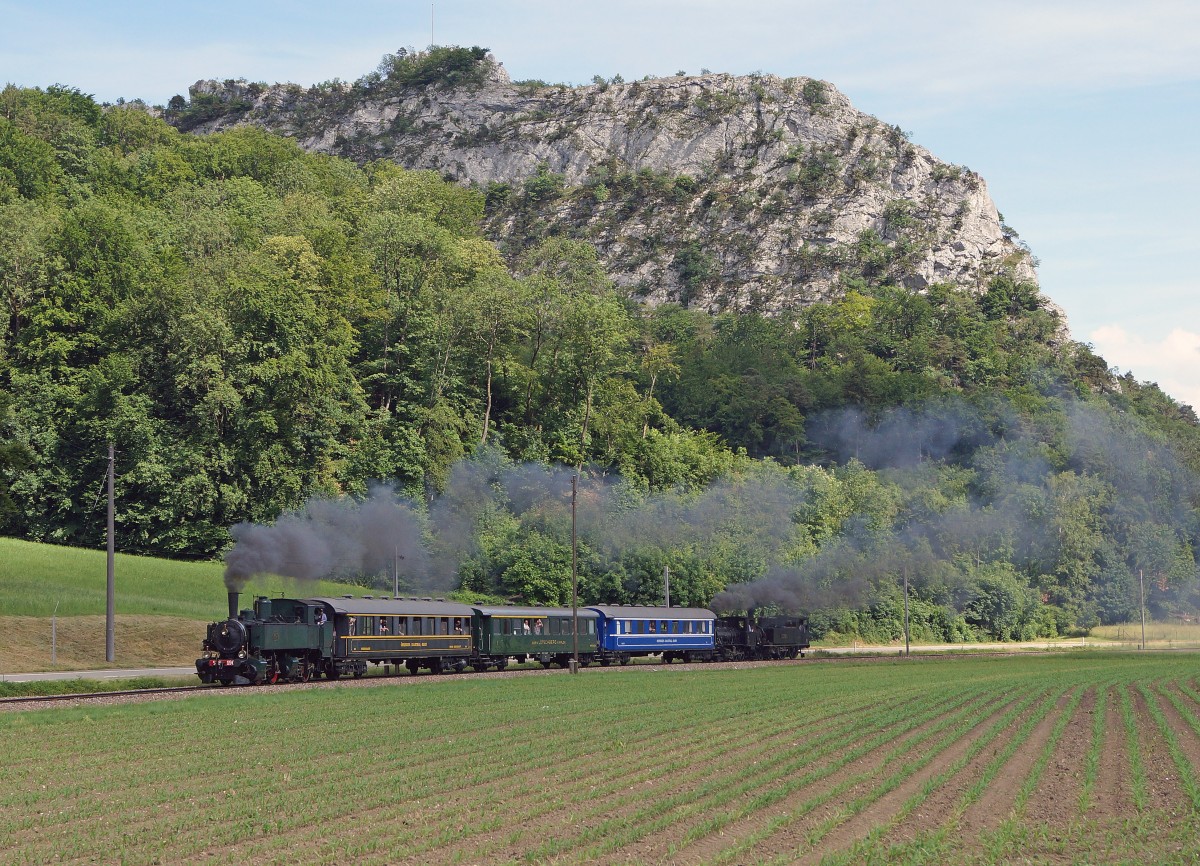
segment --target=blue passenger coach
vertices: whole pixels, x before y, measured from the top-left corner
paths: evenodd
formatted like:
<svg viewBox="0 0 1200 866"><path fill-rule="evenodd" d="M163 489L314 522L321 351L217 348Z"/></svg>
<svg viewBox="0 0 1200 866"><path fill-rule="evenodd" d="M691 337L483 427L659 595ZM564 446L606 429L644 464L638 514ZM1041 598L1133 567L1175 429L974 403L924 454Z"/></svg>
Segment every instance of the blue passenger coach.
<svg viewBox="0 0 1200 866"><path fill-rule="evenodd" d="M700 608L614 606L593 606L589 609L595 611L601 616L597 625L599 644L599 657L602 664L610 664L614 660L626 665L630 658L661 653L663 662L668 663L674 660L693 661L712 658L714 647L714 624L716 617L710 610Z"/></svg>

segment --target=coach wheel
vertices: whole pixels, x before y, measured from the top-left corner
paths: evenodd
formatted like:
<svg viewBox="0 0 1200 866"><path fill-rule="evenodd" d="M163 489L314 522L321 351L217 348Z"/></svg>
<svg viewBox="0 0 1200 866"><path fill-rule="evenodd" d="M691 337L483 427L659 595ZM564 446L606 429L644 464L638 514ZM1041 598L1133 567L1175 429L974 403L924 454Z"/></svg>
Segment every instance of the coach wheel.
<svg viewBox="0 0 1200 866"><path fill-rule="evenodd" d="M365 664L360 665L356 665L353 671L353 677L356 679L363 677L366 671L365 668Z"/></svg>
<svg viewBox="0 0 1200 866"><path fill-rule="evenodd" d="M605 657L600 659L600 663L602 667L607 667L611 665L612 661L609 657Z"/></svg>
<svg viewBox="0 0 1200 866"><path fill-rule="evenodd" d="M619 661L622 666L628 665L631 659L628 654L620 654Z"/></svg>
<svg viewBox="0 0 1200 866"><path fill-rule="evenodd" d="M337 680L340 676L340 672L335 661L331 661L325 664L325 674L328 680Z"/></svg>
<svg viewBox="0 0 1200 866"><path fill-rule="evenodd" d="M310 681L312 677L312 670L307 660L303 663L300 675L300 681L306 683Z"/></svg>
<svg viewBox="0 0 1200 866"><path fill-rule="evenodd" d="M429 667L431 673L436 675L443 673L443 668L441 658L435 658L430 660Z"/></svg>

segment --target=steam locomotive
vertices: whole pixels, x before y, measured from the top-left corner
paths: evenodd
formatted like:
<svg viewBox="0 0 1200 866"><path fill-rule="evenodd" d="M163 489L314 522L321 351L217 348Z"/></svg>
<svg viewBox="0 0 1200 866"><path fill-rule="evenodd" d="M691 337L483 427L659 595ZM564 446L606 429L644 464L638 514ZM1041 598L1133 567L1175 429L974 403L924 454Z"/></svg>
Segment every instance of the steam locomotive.
<svg viewBox="0 0 1200 866"><path fill-rule="evenodd" d="M255 598L253 609L238 609L239 593L229 592L229 619L209 624L196 669L205 684L252 685L364 676L370 664L404 667L411 673L503 669L511 662L567 666L577 652L580 666L628 664L633 658L660 655L663 662L798 658L809 646L807 620L799 616L716 616L710 609L597 605L580 608L573 614L571 608L469 605L430 598L373 597Z"/></svg>

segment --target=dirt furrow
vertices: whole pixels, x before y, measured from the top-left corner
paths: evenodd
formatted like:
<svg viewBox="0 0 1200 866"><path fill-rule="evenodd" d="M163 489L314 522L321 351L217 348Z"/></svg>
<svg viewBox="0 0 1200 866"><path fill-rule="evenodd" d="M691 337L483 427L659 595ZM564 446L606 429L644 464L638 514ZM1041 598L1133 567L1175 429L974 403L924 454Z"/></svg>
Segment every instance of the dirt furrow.
<svg viewBox="0 0 1200 866"><path fill-rule="evenodd" d="M1037 711L1038 702L1031 702L1019 715L1011 720L1004 730L998 733L993 741L982 749L951 777L940 784L900 822L882 834L876 847L883 849L890 845L909 843L921 836L944 828L954 817L964 798L989 765L1005 748L1029 716ZM971 746L981 738L987 730L985 725L979 725L968 739L965 747L957 750L957 756L945 764L939 772L944 772L971 751ZM890 814L885 820L889 821L894 817ZM936 778L936 773L929 778Z"/></svg>
<svg viewBox="0 0 1200 866"><path fill-rule="evenodd" d="M1132 791L1130 758L1126 746L1124 727L1118 698L1120 686L1109 687L1106 703L1104 736L1091 806L1087 812L1087 818L1098 821L1131 819L1136 813Z"/></svg>
<svg viewBox="0 0 1200 866"><path fill-rule="evenodd" d="M772 729L758 732L752 742L742 742L718 751L710 735L701 741L683 738L670 749L664 742L663 754L636 762L639 769L622 779L620 768L605 767L603 761L568 799L541 808L532 803L507 799L493 804L501 815L516 816L516 820L504 820L500 826L473 833L439 852L439 856L465 857L468 861L488 862L503 858L531 843L557 838L573 838L603 822L620 822L623 814L633 816L649 799L686 798L690 792L710 783L714 776L732 776L744 768L751 770L761 762L772 763L820 746L821 738L806 740L798 733L799 726L784 720ZM416 853L397 862L423 862L428 858ZM731 739L740 728L736 723L730 730Z"/></svg>
<svg viewBox="0 0 1200 866"><path fill-rule="evenodd" d="M1007 763L981 796L964 812L959 821L959 838L976 838L984 832L993 830L1011 815L1014 804L1020 791L1040 757L1060 716L1071 700L1071 693L1064 693L1058 700L1054 708L1035 727L1028 738L1018 751Z"/></svg>
<svg viewBox="0 0 1200 866"><path fill-rule="evenodd" d="M950 726L945 732L925 742L915 742L909 753L899 755L878 773L840 795L837 801L825 804L789 823L755 845L752 852L758 859L789 858L798 863L814 863L830 852L844 850L863 837L877 824L886 823L901 809L905 801L919 791L931 780L948 771L970 751L1013 706L1011 702L989 705L986 715L977 719L967 731L956 733L957 724ZM869 802L874 792L898 777L898 787L882 794L879 800Z"/></svg>
<svg viewBox="0 0 1200 866"><path fill-rule="evenodd" d="M1143 766L1145 771L1146 788L1149 809L1172 815L1178 815L1191 807L1165 740L1147 706L1144 697L1136 687L1130 686L1129 690L1134 709Z"/></svg>
<svg viewBox="0 0 1200 866"><path fill-rule="evenodd" d="M1098 693L1091 687L1083 695L1072 719L1068 722L1036 788L1026 804L1025 815L1027 820L1055 828L1064 828L1079 819L1079 800L1082 792L1087 755L1092 743L1094 717Z"/></svg>
<svg viewBox="0 0 1200 866"><path fill-rule="evenodd" d="M1200 735L1183 716L1168 697L1168 693L1183 704L1182 695L1172 683L1158 684L1155 698L1170 729L1174 734L1179 749L1190 767L1192 779L1200 778ZM1193 717L1200 717L1200 708L1188 707ZM1177 776L1180 768L1175 767ZM1186 797L1186 788L1183 789Z"/></svg>
<svg viewBox="0 0 1200 866"><path fill-rule="evenodd" d="M754 834L775 821L789 818L796 809L796 800L802 798L805 803L826 792L835 790L856 775L878 772L885 762L888 753L904 742L923 741L931 730L949 713L965 714L989 700L976 698L947 708L944 712L894 737L882 737L880 742L848 763L826 775L822 775L823 769L834 767L857 747L853 742L813 764L806 772L819 775L810 784L784 800L757 810L752 815L735 819L715 832L673 851L680 841L709 818L709 814L698 814L690 822L673 826L670 838L660 838L627 846L605 862L650 863L702 863L741 839ZM884 730L874 731L862 730L859 742L870 734L879 735ZM837 799L854 796L849 790L838 795ZM824 814L827 807L818 807L814 812ZM773 786L788 780L775 780Z"/></svg>

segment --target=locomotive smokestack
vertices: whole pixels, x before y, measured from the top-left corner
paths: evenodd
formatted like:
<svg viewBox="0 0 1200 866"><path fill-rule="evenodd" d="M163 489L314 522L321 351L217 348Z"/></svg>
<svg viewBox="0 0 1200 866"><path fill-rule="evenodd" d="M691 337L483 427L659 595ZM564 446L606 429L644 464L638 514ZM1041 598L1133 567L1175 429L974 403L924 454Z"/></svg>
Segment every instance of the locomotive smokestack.
<svg viewBox="0 0 1200 866"><path fill-rule="evenodd" d="M229 617L234 620L238 614L239 593L232 590L228 592L228 599Z"/></svg>

